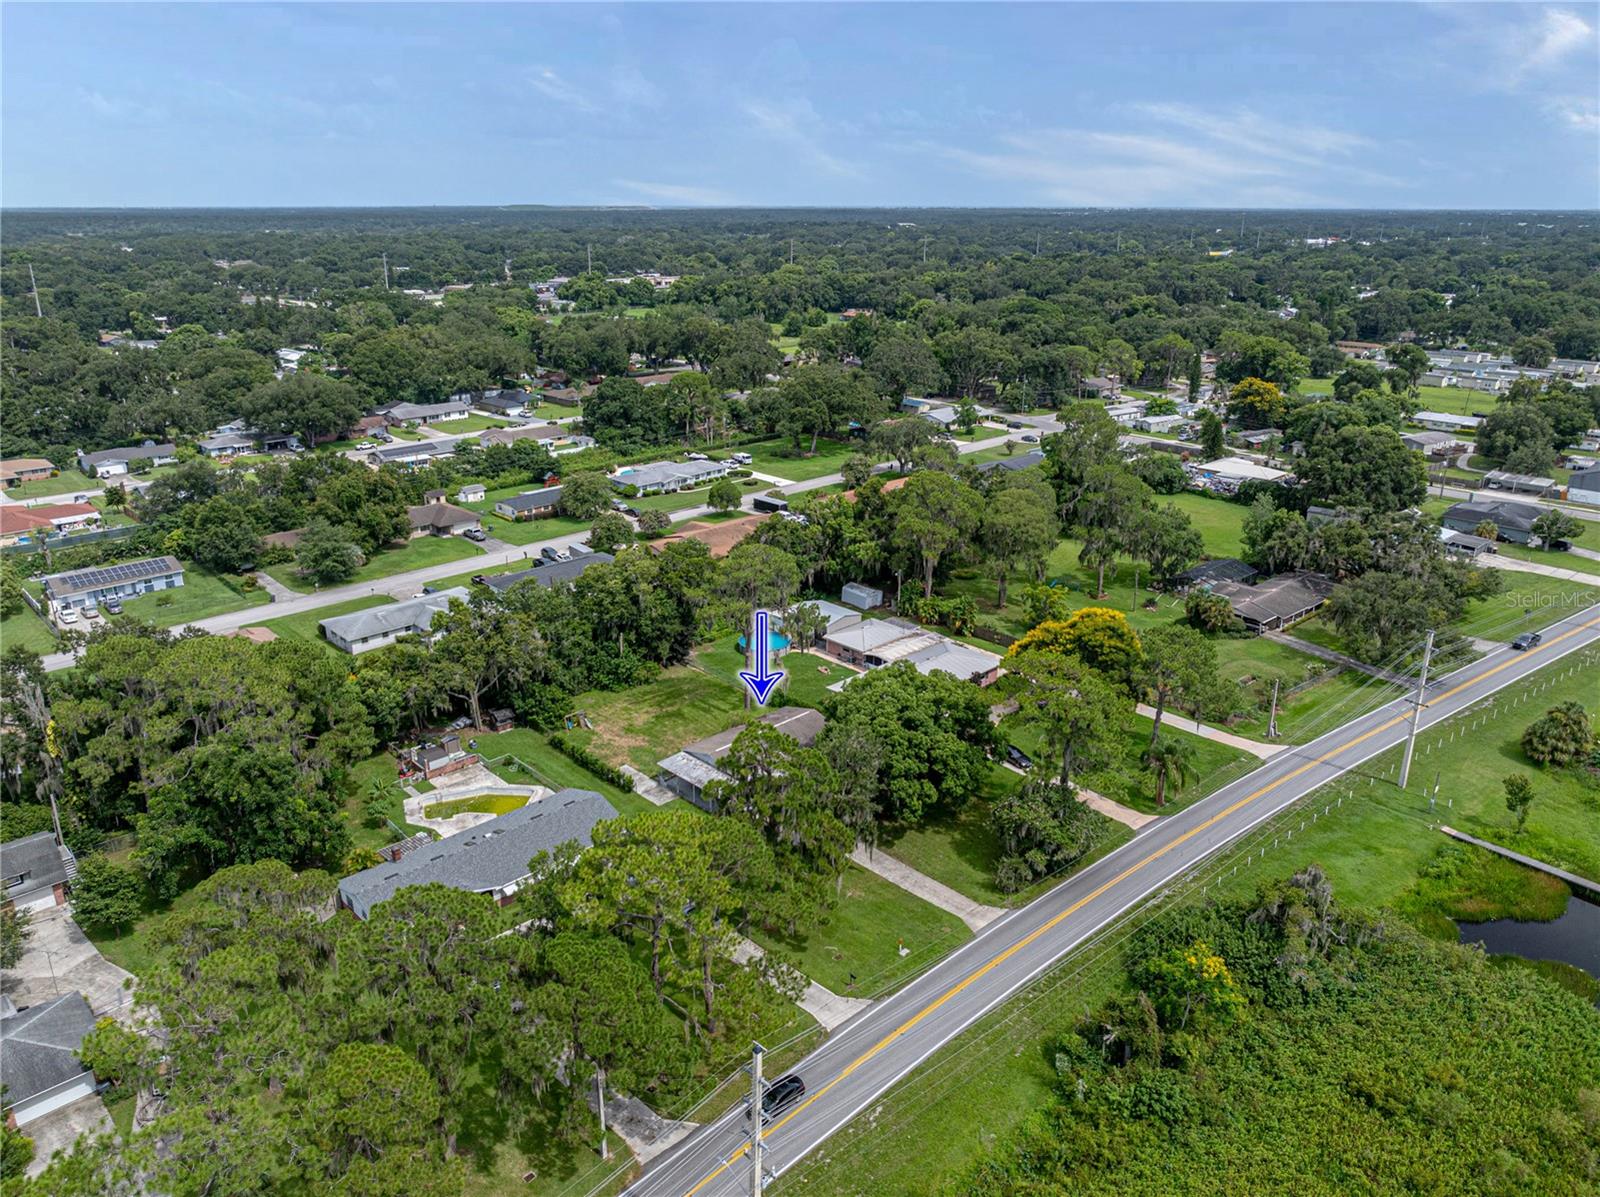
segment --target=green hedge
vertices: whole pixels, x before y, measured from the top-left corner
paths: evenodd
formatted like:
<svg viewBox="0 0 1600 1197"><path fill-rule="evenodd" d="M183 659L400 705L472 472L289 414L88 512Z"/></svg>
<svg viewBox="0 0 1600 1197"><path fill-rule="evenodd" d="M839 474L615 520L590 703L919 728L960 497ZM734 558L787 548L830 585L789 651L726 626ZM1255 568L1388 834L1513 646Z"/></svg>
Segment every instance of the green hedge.
<svg viewBox="0 0 1600 1197"><path fill-rule="evenodd" d="M625 792L633 792L634 782L632 777L582 747L572 743L563 735L555 733L548 737L549 743L565 756L608 783Z"/></svg>

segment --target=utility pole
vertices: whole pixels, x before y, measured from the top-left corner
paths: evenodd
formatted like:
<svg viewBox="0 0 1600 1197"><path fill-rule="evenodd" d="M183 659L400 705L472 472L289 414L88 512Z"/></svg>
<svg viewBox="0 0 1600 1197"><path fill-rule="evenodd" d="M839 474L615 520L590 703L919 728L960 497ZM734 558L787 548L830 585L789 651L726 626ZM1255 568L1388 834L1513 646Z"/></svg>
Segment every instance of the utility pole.
<svg viewBox="0 0 1600 1197"><path fill-rule="evenodd" d="M607 1136L605 1109L604 1078L604 1069L598 1069L596 1078L600 1136L600 1156L603 1161L608 1161L610 1157Z"/></svg>
<svg viewBox="0 0 1600 1197"><path fill-rule="evenodd" d="M1416 695L1413 701L1414 706L1398 782L1400 788L1404 789L1407 783L1414 752L1414 746L1424 702L1424 695L1434 642L1434 631L1430 629L1427 635L1424 654Z"/></svg>
<svg viewBox="0 0 1600 1197"><path fill-rule="evenodd" d="M1277 717L1280 679L1274 680L1269 718L1268 737L1276 740L1278 733Z"/></svg>
<svg viewBox="0 0 1600 1197"><path fill-rule="evenodd" d="M42 318L42 309L38 293L36 280L32 263L30 261L29 265L30 285L36 311L36 317Z"/></svg>
<svg viewBox="0 0 1600 1197"><path fill-rule="evenodd" d="M390 279L386 251L382 256L384 284L386 292L390 287Z"/></svg>
<svg viewBox="0 0 1600 1197"><path fill-rule="evenodd" d="M926 234L922 239L922 261L925 265L927 261L927 245L929 238Z"/></svg>
<svg viewBox="0 0 1600 1197"><path fill-rule="evenodd" d="M763 1047L758 1041L752 1044L752 1061L751 1068L752 1086L750 1106L751 1128L751 1161L752 1165L750 1189L751 1197L762 1197L763 1186L762 1133L762 1101L763 1095L762 1072Z"/></svg>
<svg viewBox="0 0 1600 1197"><path fill-rule="evenodd" d="M587 264L586 273L593 273L592 258L592 243L586 244Z"/></svg>
<svg viewBox="0 0 1600 1197"><path fill-rule="evenodd" d="M793 265L795 258L795 239L791 236L790 241L789 264Z"/></svg>
<svg viewBox="0 0 1600 1197"><path fill-rule="evenodd" d="M503 269L504 271L504 281L508 284L512 281L511 258L508 257L504 259Z"/></svg>

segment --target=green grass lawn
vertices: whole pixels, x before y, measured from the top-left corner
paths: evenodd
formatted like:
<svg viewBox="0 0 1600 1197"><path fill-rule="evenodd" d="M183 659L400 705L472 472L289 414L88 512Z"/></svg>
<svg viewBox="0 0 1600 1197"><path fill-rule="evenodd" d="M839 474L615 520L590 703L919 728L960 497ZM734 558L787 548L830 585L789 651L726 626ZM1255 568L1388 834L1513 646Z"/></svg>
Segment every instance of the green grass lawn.
<svg viewBox="0 0 1600 1197"><path fill-rule="evenodd" d="M384 800L381 813L409 835L422 830L433 836L432 831L408 823L404 816L404 791L399 782L395 757L387 751L380 751L349 769L340 788L343 799L343 818L350 832L353 848L376 848L391 842L396 838L387 825L381 822L375 827L366 826L365 802L375 783L384 787ZM431 782L414 782L414 787L421 793L431 789Z"/></svg>
<svg viewBox="0 0 1600 1197"><path fill-rule="evenodd" d="M1461 635L1507 641L1522 631L1540 629L1600 601L1600 587L1568 580L1504 571L1505 586L1500 594L1472 602L1465 616L1453 625Z"/></svg>
<svg viewBox="0 0 1600 1197"><path fill-rule="evenodd" d="M548 402L543 402L528 410L532 420L550 422L576 416L581 416L581 406L569 406Z"/></svg>
<svg viewBox="0 0 1600 1197"><path fill-rule="evenodd" d="M347 581L338 585L352 585L376 581L407 571L478 556L480 552L472 542L460 537L441 537L427 536L407 541L403 546L384 550L374 555ZM310 583L299 577L292 561L266 568L269 575L289 588L302 593L310 593L315 589Z"/></svg>
<svg viewBox="0 0 1600 1197"><path fill-rule="evenodd" d="M829 440L819 440L815 456L793 454L791 442L786 439L774 439L744 446L743 450L753 456L752 470L794 481L803 481L838 472L848 458L861 450L861 443ZM803 447L809 447L809 440L805 440Z"/></svg>
<svg viewBox="0 0 1600 1197"><path fill-rule="evenodd" d="M527 804L528 798L522 795L502 794L489 794L437 802L426 805L423 809L424 818L441 819L464 813L486 813L498 816L520 808Z"/></svg>
<svg viewBox="0 0 1600 1197"><path fill-rule="evenodd" d="M1206 553L1213 558L1238 557L1243 553L1242 528L1248 509L1242 504L1199 493L1185 492L1158 500L1185 512L1202 536Z"/></svg>
<svg viewBox="0 0 1600 1197"><path fill-rule="evenodd" d="M298 614L260 621L259 625L272 631L281 639L299 640L321 644L330 652L347 656L323 639L319 625L322 620L390 603L395 601L386 595L369 595Z"/></svg>
<svg viewBox="0 0 1600 1197"><path fill-rule="evenodd" d="M786 674L769 700L768 707L790 705L817 708L829 695L827 687L851 676L854 671L834 661L813 653L792 651L783 655L776 663ZM738 648L734 636L725 636L713 644L700 647L694 652L693 664L734 689L739 686L738 674L747 668L744 655Z"/></svg>
<svg viewBox="0 0 1600 1197"><path fill-rule="evenodd" d="M969 1165L981 1151L1037 1110L1060 1082L1053 1065L1053 1039L1124 983L1119 950L1090 948L1074 955L1062 981L1037 984L948 1045L874 1107L873 1118L860 1120L830 1142L828 1150L785 1177L781 1192L816 1197L915 1197L941 1189L944 1179ZM1564 844L1600 856L1593 793L1569 775L1542 773L1522 759L1517 742L1523 728L1547 706L1571 697L1595 705L1592 674L1575 676L1519 707L1502 702L1502 715L1451 740L1445 753L1425 755L1417 772L1431 785L1436 767L1455 806L1445 814L1451 824L1487 839L1537 854L1541 840L1553 854ZM1354 799L1312 823L1309 811L1350 788L1349 781L1327 789L1277 821L1293 838L1265 835L1266 856L1246 862L1225 882L1229 894L1242 895L1315 862L1327 872L1341 903L1371 907L1399 906L1447 840L1430 828L1426 802L1380 781L1368 788L1361 778ZM1516 768L1533 773L1538 790L1524 842L1512 842L1498 780ZM1392 763L1382 758L1362 770L1380 772ZM1429 732L1420 744L1433 744L1441 733Z"/></svg>
<svg viewBox="0 0 1600 1197"><path fill-rule="evenodd" d="M594 729L572 731L570 738L616 766L629 762L653 777L657 761L693 742L744 721L743 689L695 668L684 666L665 670L655 682L616 692L591 691L572 699L573 710L586 710Z"/></svg>
<svg viewBox="0 0 1600 1197"><path fill-rule="evenodd" d="M1423 385L1419 387L1416 404L1419 410L1434 411L1460 415L1486 414L1497 406L1497 397L1466 388ZM1297 387L1295 393L1307 397L1332 395L1332 379L1304 379Z"/></svg>
<svg viewBox="0 0 1600 1197"><path fill-rule="evenodd" d="M440 421L426 426L436 433L442 435L459 435L467 433L480 432L511 426L509 420L477 414L471 414L464 418Z"/></svg>
<svg viewBox="0 0 1600 1197"><path fill-rule="evenodd" d="M598 778L553 748L543 734L531 729L519 728L501 733L482 733L475 736L479 753L499 777L512 784L544 785L552 789L578 788L599 792L623 815L657 809L645 799L630 791L624 792ZM519 761L528 767L526 771L517 765Z"/></svg>
<svg viewBox="0 0 1600 1197"><path fill-rule="evenodd" d="M1120 755L1104 768L1083 774L1078 780L1084 787L1131 808L1151 814L1171 814L1187 806L1257 766L1257 758L1236 748L1202 738L1182 729L1182 716L1163 718L1161 738L1177 740L1191 748L1194 778L1177 789L1170 781L1164 807L1155 806L1153 776L1142 762L1153 724L1149 718L1136 714L1130 722ZM1015 716L1009 716L999 724L1008 741L1027 753L1042 768L1059 769L1059 761L1046 757L1042 729L1020 723Z"/></svg>
<svg viewBox="0 0 1600 1197"><path fill-rule="evenodd" d="M1020 787L1024 777L997 764L992 767L981 794L957 810L936 810L917 825L884 828L877 848L977 902L996 906L1015 905L1024 903L1129 840L1133 833L1126 825L1101 817L1102 837L1098 845L1069 871L1050 877L1020 894L1007 895L995 885L996 869L1004 851L988 821L992 804Z"/></svg>
<svg viewBox="0 0 1600 1197"><path fill-rule="evenodd" d="M546 518L518 521L507 520L497 515L490 514L483 517L483 529L489 536L511 545L526 545L588 530L590 522L566 516L555 516Z"/></svg>
<svg viewBox="0 0 1600 1197"><path fill-rule="evenodd" d="M837 994L868 997L883 994L970 938L971 933L962 921L853 863L844 870L838 904L814 925L796 937L757 928L752 937L764 947L790 956L805 975ZM908 954L900 956L902 945Z"/></svg>
<svg viewBox="0 0 1600 1197"><path fill-rule="evenodd" d="M709 486L696 489L652 495L624 500L639 511L652 510L672 513L692 507L705 505L709 492Z"/></svg>
<svg viewBox="0 0 1600 1197"><path fill-rule="evenodd" d="M212 616L268 603L271 598L264 589L243 592L234 589L222 576L209 573L192 564L187 564L182 587L123 600L124 613L160 627L171 627Z"/></svg>
<svg viewBox="0 0 1600 1197"><path fill-rule="evenodd" d="M387 433L396 440L411 441L418 441L424 439L424 434L414 429L400 426L391 426L386 429Z"/></svg>
<svg viewBox="0 0 1600 1197"><path fill-rule="evenodd" d="M1037 449L1038 445L1030 445L1014 441L1006 443L1011 447L1008 453L1006 444L959 455L961 462L977 465L1022 455L1029 451Z"/></svg>
<svg viewBox="0 0 1600 1197"><path fill-rule="evenodd" d="M14 646L19 646L41 655L56 652L57 642L45 620L25 605L16 614L0 617L0 650Z"/></svg>
<svg viewBox="0 0 1600 1197"><path fill-rule="evenodd" d="M4 494L10 499L18 501L55 496L70 496L103 486L108 481L119 481L90 478L72 468L60 472L57 476L19 484L5 490Z"/></svg>
<svg viewBox="0 0 1600 1197"><path fill-rule="evenodd" d="M1502 543L1496 546L1500 556L1517 560L1533 562L1571 571L1600 576L1600 561L1573 553L1533 548L1521 545Z"/></svg>

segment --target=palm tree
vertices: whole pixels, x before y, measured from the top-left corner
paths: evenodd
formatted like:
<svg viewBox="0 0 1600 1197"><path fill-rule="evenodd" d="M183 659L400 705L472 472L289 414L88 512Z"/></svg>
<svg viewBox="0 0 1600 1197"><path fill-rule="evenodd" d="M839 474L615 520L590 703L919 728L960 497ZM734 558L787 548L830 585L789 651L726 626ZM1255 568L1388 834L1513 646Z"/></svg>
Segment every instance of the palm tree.
<svg viewBox="0 0 1600 1197"><path fill-rule="evenodd" d="M1171 782L1176 790L1181 789L1184 783L1195 778L1194 748L1186 742L1170 738L1156 741L1146 752L1145 763L1154 774L1156 786L1155 801L1158 807L1164 806L1167 786Z"/></svg>

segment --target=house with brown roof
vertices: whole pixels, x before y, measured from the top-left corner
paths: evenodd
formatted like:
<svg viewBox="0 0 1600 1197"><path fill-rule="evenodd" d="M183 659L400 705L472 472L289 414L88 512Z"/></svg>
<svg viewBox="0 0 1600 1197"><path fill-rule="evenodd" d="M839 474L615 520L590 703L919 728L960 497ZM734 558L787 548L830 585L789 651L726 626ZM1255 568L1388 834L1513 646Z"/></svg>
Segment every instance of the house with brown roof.
<svg viewBox="0 0 1600 1197"><path fill-rule="evenodd" d="M45 459L35 458L12 458L0 460L0 489L9 489L27 482L48 479L55 471L54 464Z"/></svg>
<svg viewBox="0 0 1600 1197"><path fill-rule="evenodd" d="M37 540L54 533L75 531L100 525L102 518L100 511L88 503L59 503L26 507L11 505L0 507L0 545L12 545Z"/></svg>
<svg viewBox="0 0 1600 1197"><path fill-rule="evenodd" d="M469 530L481 529L481 518L478 513L453 505L445 500L443 491L435 493L439 496L421 505L408 507L408 517L413 538L426 535L441 536L461 535Z"/></svg>

